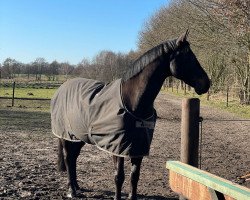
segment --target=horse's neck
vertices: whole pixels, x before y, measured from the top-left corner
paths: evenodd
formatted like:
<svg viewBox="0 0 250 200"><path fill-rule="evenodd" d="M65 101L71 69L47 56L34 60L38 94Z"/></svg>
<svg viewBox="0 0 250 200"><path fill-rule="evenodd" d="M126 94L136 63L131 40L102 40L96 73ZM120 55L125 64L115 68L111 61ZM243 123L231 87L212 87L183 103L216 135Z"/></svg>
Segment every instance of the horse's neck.
<svg viewBox="0 0 250 200"><path fill-rule="evenodd" d="M140 117L147 117L151 115L153 110L153 104L155 99L160 91L166 77L170 75L169 65L169 56L165 55L158 58L154 61L148 65L139 73L133 77L122 83L124 84L122 89L124 102L127 108L137 116Z"/></svg>

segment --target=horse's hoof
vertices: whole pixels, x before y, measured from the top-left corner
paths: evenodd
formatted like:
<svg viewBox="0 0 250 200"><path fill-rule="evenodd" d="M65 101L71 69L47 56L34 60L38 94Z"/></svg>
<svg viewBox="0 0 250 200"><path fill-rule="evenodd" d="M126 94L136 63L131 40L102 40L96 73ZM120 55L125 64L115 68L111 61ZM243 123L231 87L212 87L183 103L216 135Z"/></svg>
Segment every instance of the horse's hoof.
<svg viewBox="0 0 250 200"><path fill-rule="evenodd" d="M70 188L66 196L69 198L71 198L76 197L76 192L71 190Z"/></svg>
<svg viewBox="0 0 250 200"><path fill-rule="evenodd" d="M75 197L76 196L71 193L68 193L66 196L66 197L71 198Z"/></svg>
<svg viewBox="0 0 250 200"><path fill-rule="evenodd" d="M130 194L128 198L130 200L137 200L137 195L132 195Z"/></svg>
<svg viewBox="0 0 250 200"><path fill-rule="evenodd" d="M121 200L121 197L114 196L113 199L116 200Z"/></svg>
<svg viewBox="0 0 250 200"><path fill-rule="evenodd" d="M79 185L77 184L76 183L75 188L78 192L78 189L80 192L81 189Z"/></svg>

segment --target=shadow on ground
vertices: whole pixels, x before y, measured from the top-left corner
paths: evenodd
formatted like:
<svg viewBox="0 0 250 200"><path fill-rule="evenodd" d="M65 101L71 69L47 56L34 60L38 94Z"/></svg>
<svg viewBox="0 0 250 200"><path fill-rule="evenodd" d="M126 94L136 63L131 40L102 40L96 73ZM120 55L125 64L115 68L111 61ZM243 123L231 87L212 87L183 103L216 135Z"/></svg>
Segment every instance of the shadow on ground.
<svg viewBox="0 0 250 200"><path fill-rule="evenodd" d="M51 127L50 122L50 113L46 112L30 111L21 110L23 111L18 110L4 109L0 109L1 116L0 114L1 127L0 129L4 130L8 130L10 132L15 132L24 131L31 132L29 131L36 132L36 131L43 132L50 132Z"/></svg>
<svg viewBox="0 0 250 200"><path fill-rule="evenodd" d="M73 199L80 199L78 198L89 199L94 199L92 200L100 199L109 200L113 200L114 195L115 193L113 192L101 190L94 191L92 190L85 190L85 188L82 192L82 194L80 194L75 198ZM140 200L178 200L178 198L172 197L166 197L158 195L140 195L139 193L138 198ZM128 195L123 193L122 196L122 198L123 200L128 199ZM92 194L87 194L90 193ZM97 194L94 194L95 193Z"/></svg>

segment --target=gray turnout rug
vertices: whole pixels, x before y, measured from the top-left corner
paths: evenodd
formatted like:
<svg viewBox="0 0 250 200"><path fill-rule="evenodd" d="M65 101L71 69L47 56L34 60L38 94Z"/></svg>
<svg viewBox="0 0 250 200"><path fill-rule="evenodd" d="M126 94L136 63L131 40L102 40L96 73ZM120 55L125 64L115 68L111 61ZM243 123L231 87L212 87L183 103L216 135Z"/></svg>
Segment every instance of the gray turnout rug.
<svg viewBox="0 0 250 200"><path fill-rule="evenodd" d="M72 79L62 84L51 100L51 114L52 130L53 134L60 138L75 142L83 141L87 143L96 145L100 149L119 156L126 157L136 157L149 155L150 146L153 136L156 118L156 114L155 111L149 119L139 119L127 110L123 104L121 94L121 79L115 81L106 85L101 82L95 80L80 78Z"/></svg>

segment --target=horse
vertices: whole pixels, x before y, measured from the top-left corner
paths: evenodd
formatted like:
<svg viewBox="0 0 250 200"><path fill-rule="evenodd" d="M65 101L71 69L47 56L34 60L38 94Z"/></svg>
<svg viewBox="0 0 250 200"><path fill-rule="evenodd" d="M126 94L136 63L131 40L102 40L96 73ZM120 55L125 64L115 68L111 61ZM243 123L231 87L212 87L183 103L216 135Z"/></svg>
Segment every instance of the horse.
<svg viewBox="0 0 250 200"><path fill-rule="evenodd" d="M95 80L80 78L70 80L61 85L51 101L51 119L52 131L58 138L58 171L67 171L68 183L68 188L67 197L75 197L80 189L77 182L76 163L82 147L87 143L95 145L100 149L112 154L115 172L114 180L115 184L115 200L121 200L121 192L125 177L124 170L124 158L128 157L131 162L130 187L129 200L137 200L137 189L140 173L140 167L144 156L149 155L150 146L153 136L154 129L157 116L154 107L154 102L166 78L172 76L183 81L190 86L194 88L195 92L200 95L206 93L209 89L210 85L210 81L207 74L193 53L187 40L188 30L176 39L169 40L156 46L145 53L135 61L131 68L123 77L108 84L105 84Z"/></svg>

